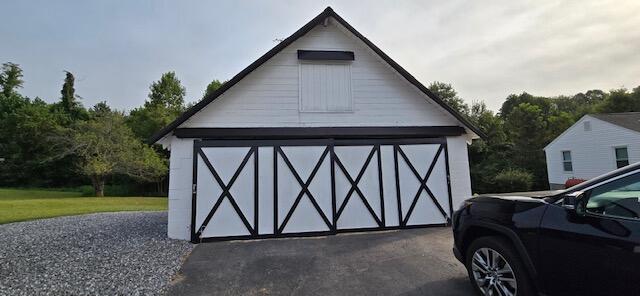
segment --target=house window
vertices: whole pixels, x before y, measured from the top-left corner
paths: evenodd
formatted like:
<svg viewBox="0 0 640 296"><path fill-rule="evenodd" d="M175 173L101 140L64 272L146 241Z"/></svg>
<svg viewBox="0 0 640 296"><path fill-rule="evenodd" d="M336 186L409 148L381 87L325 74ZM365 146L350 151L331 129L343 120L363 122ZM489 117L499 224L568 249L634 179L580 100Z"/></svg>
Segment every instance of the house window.
<svg viewBox="0 0 640 296"><path fill-rule="evenodd" d="M353 110L352 95L351 72L350 63L342 63L338 62L332 63L300 63L300 112L349 112Z"/></svg>
<svg viewBox="0 0 640 296"><path fill-rule="evenodd" d="M566 172L572 172L573 170L571 152L569 151L562 151L563 170Z"/></svg>
<svg viewBox="0 0 640 296"><path fill-rule="evenodd" d="M628 152L627 147L616 147L615 149L616 167L619 168L629 165L629 163Z"/></svg>
<svg viewBox="0 0 640 296"><path fill-rule="evenodd" d="M584 121L584 131L590 131L592 130L591 126L591 122L589 121Z"/></svg>

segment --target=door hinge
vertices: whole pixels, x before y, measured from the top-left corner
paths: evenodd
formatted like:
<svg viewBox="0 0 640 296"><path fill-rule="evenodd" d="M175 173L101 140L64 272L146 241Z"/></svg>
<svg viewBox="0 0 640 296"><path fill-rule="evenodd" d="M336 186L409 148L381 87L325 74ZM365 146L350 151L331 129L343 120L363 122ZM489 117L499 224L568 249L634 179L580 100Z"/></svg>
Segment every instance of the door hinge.
<svg viewBox="0 0 640 296"><path fill-rule="evenodd" d="M197 184L192 184L192 194L196 194L197 190Z"/></svg>

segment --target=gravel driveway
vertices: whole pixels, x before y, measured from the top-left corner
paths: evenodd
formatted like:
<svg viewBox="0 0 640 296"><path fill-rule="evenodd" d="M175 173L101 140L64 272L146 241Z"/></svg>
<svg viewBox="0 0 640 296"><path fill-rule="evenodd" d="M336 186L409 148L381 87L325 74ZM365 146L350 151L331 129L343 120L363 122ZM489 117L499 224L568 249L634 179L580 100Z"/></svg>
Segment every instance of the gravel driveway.
<svg viewBox="0 0 640 296"><path fill-rule="evenodd" d="M0 295L67 294L81 295L112 294L136 295L163 294L184 259L194 246L187 242L168 239L166 234L167 224L167 212L123 212L121 213L105 213L47 219L25 222L0 225Z"/></svg>

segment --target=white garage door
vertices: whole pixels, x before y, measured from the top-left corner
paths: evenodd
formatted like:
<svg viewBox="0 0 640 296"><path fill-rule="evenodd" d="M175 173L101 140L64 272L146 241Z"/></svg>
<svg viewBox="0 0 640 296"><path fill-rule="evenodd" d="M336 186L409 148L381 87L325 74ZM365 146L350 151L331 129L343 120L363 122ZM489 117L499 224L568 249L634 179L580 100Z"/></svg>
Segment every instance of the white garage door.
<svg viewBox="0 0 640 296"><path fill-rule="evenodd" d="M448 174L446 143L443 138L393 140L349 140L211 141L194 141L194 181L192 229L192 240L197 242L208 240L329 234L347 231L377 230L440 225L446 225L452 212Z"/></svg>

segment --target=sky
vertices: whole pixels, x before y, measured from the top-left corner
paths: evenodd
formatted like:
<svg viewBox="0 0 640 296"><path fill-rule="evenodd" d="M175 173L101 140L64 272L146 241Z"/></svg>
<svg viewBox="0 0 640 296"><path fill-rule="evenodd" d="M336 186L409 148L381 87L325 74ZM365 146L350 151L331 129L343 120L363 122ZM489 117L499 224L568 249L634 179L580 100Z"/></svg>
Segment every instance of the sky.
<svg viewBox="0 0 640 296"><path fill-rule="evenodd" d="M435 81L450 82L466 102L484 100L490 109L497 110L509 94L526 92L543 96L570 95L592 89L633 88L640 85L640 0L526 1L501 0L487 1L209 1L124 0L61 1L8 0L0 2L0 63L11 62L19 64L24 72L23 95L41 98L49 102L58 101L65 70L75 74L77 91L86 107L104 100L118 109L129 110L143 104L147 97L149 85L167 71L175 71L187 91L187 102L198 101L210 80L228 80L274 46L278 40L287 37L329 6L425 85Z"/></svg>

